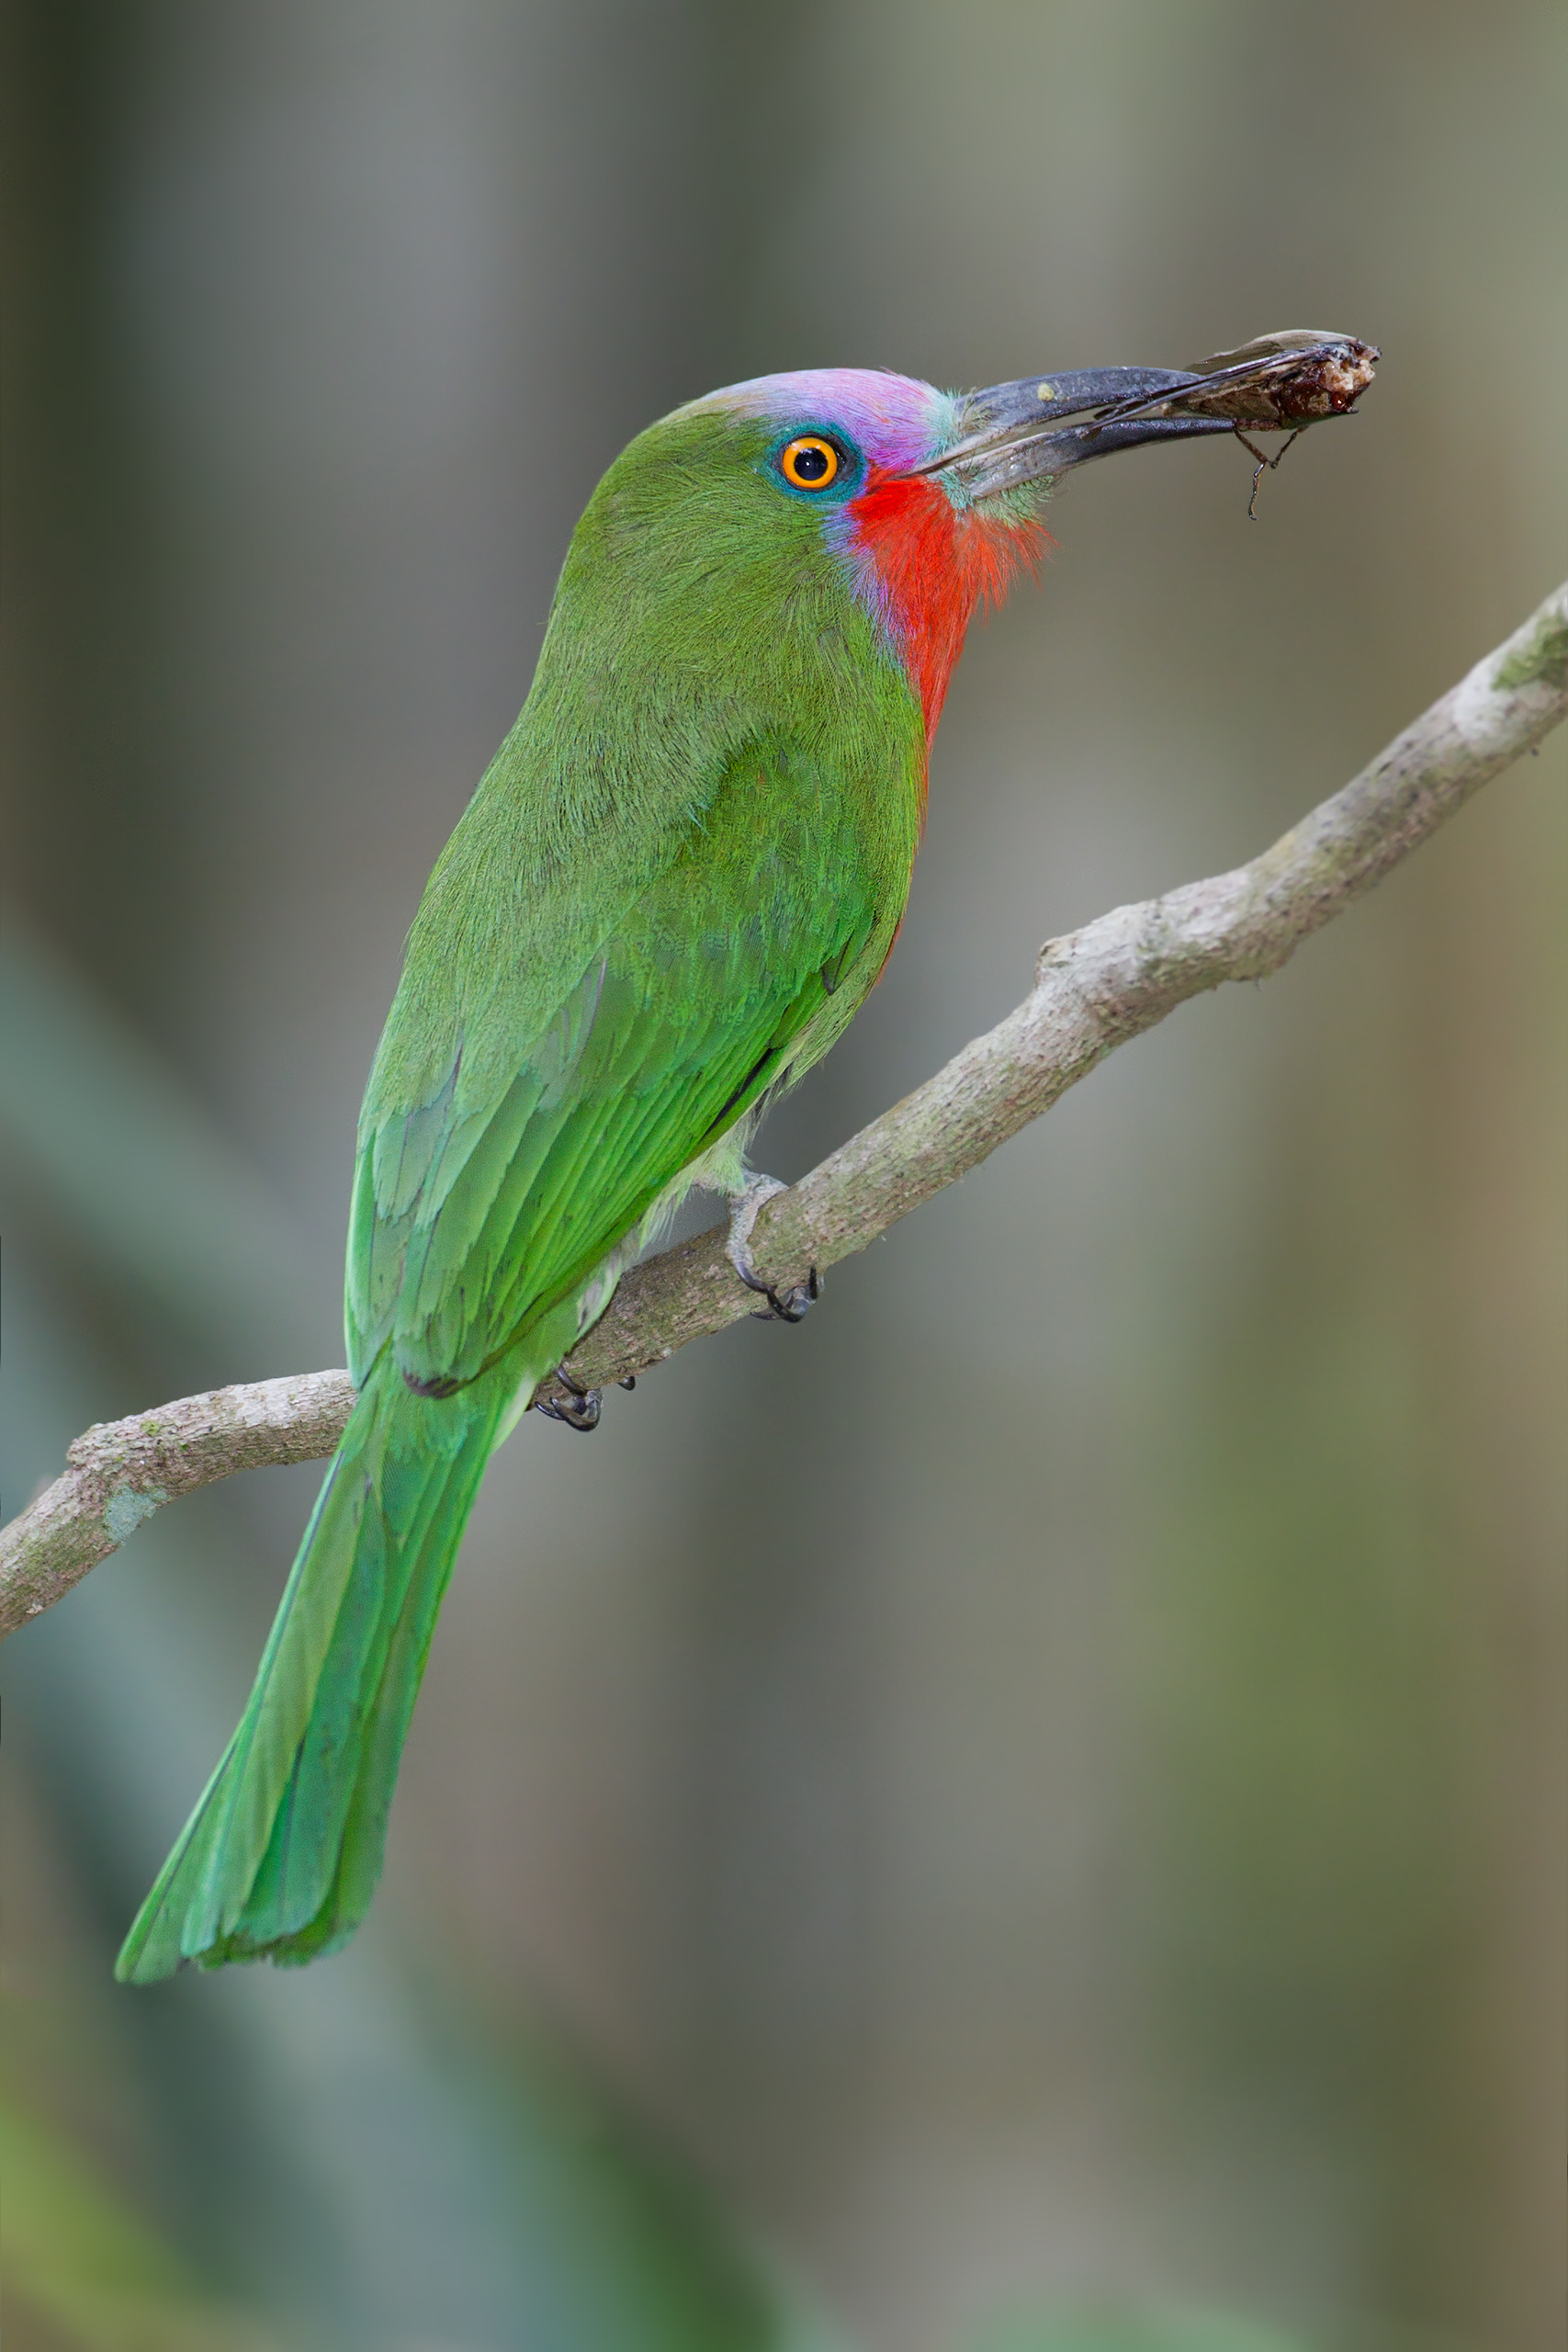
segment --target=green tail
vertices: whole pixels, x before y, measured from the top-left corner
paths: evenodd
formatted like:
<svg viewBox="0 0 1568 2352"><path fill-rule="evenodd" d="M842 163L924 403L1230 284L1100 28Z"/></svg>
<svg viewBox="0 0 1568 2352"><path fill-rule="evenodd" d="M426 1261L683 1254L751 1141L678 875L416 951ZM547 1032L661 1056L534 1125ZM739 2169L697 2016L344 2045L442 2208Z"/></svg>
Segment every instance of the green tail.
<svg viewBox="0 0 1568 2352"><path fill-rule="evenodd" d="M364 1917L380 1873L387 1820L399 1762L444 1589L483 1471L519 1383L516 1363L438 1402L411 1394L388 1353L368 1376L310 1521L243 1716L216 1771L129 1933L114 1971L122 1983L153 1983L192 1960L210 1967L263 1957L299 1965L343 1944Z"/></svg>

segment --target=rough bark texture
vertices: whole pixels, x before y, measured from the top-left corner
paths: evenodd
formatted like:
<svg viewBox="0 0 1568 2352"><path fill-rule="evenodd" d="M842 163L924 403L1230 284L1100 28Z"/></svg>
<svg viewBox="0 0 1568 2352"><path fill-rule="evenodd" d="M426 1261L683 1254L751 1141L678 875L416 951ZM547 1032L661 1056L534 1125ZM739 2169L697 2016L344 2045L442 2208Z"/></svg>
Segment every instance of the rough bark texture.
<svg viewBox="0 0 1568 2352"><path fill-rule="evenodd" d="M1257 980L1279 968L1304 938L1369 889L1481 788L1568 716L1568 583L1353 780L1245 867L1111 912L1043 948L1030 996L1000 1023L760 1213L750 1239L755 1261L781 1289L855 1252L987 1157L1126 1039L1155 1024L1184 1000L1227 980ZM242 1469L318 1458L333 1452L354 1399L346 1372L329 1371L211 1392L89 1430L68 1449L69 1469L0 1534L0 1635L40 1613L167 1500ZM752 1309L714 1229L634 1269L569 1366L580 1387L602 1386L666 1359L692 1340L720 1329ZM538 1395L565 1395L553 1380Z"/></svg>
<svg viewBox="0 0 1568 2352"><path fill-rule="evenodd" d="M0 1634L7 1634L51 1605L164 1504L240 1470L302 1462L331 1454L346 1422L355 1395L346 1371L325 1371L221 1389L171 1402L153 1410L89 1429L68 1448L68 1469L0 1532Z"/></svg>

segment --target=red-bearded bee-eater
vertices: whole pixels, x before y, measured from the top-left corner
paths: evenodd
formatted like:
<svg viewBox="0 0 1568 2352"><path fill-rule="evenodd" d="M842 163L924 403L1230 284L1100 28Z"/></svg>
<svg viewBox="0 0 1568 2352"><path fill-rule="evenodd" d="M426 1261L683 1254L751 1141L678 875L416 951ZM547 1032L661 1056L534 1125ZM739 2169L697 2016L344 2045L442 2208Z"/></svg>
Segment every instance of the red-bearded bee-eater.
<svg viewBox="0 0 1568 2352"><path fill-rule="evenodd" d="M694 1183L729 1194L737 1275L763 1290L746 1240L759 1193L743 1154L763 1103L826 1053L875 981L901 922L922 824L931 741L970 617L1043 548L1043 496L1067 467L1122 447L1232 429L1217 418L1146 411L1194 379L1179 371L1119 368L1029 379L960 397L893 374L840 369L768 377L697 400L642 433L604 475L571 539L529 698L432 874L364 1101L347 1252L346 1330L357 1401L303 1538L242 1722L123 1945L116 1973L130 1983L260 1956L297 1964L341 1946L366 1914L379 1873L391 1793L438 1607L488 1458L595 1317L649 1232ZM798 1289L771 1303L795 1320L808 1302Z"/></svg>

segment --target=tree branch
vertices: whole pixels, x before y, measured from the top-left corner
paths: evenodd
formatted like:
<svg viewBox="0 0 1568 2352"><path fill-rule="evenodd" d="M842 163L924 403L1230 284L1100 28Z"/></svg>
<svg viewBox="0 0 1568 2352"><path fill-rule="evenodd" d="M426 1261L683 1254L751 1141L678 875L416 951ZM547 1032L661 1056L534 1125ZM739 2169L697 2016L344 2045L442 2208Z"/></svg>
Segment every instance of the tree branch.
<svg viewBox="0 0 1568 2352"><path fill-rule="evenodd" d="M1301 942L1371 888L1475 793L1568 716L1568 584L1349 783L1247 866L1111 912L1042 949L1032 994L1002 1022L763 1209L751 1234L754 1256L781 1288L855 1252L989 1155L1125 1040L1154 1025L1182 1001L1225 980L1258 979L1281 967ZM347 1374L331 1371L215 1391L89 1430L68 1449L69 1470L0 1534L0 1636L41 1612L165 1502L242 1469L318 1458L333 1452L354 1401ZM600 1386L644 1369L746 1315L752 1303L732 1273L718 1230L707 1231L633 1270L570 1363L580 1386ZM552 1378L537 1396L565 1394Z"/></svg>

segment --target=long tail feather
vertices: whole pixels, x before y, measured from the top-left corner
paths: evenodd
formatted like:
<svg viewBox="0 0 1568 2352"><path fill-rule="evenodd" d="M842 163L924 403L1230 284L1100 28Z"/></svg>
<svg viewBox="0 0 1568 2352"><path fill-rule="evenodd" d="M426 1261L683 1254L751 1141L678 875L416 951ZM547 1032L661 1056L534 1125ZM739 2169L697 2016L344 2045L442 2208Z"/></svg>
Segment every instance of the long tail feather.
<svg viewBox="0 0 1568 2352"><path fill-rule="evenodd" d="M338 1947L362 1920L379 1876L390 1798L440 1600L485 1466L518 1386L518 1366L496 1370L446 1400L413 1396L388 1358L367 1378L306 1531L243 1718L217 1770L128 1934L114 1972L123 1983L153 1983L192 1959L208 1967L260 1957L296 1965Z"/></svg>

